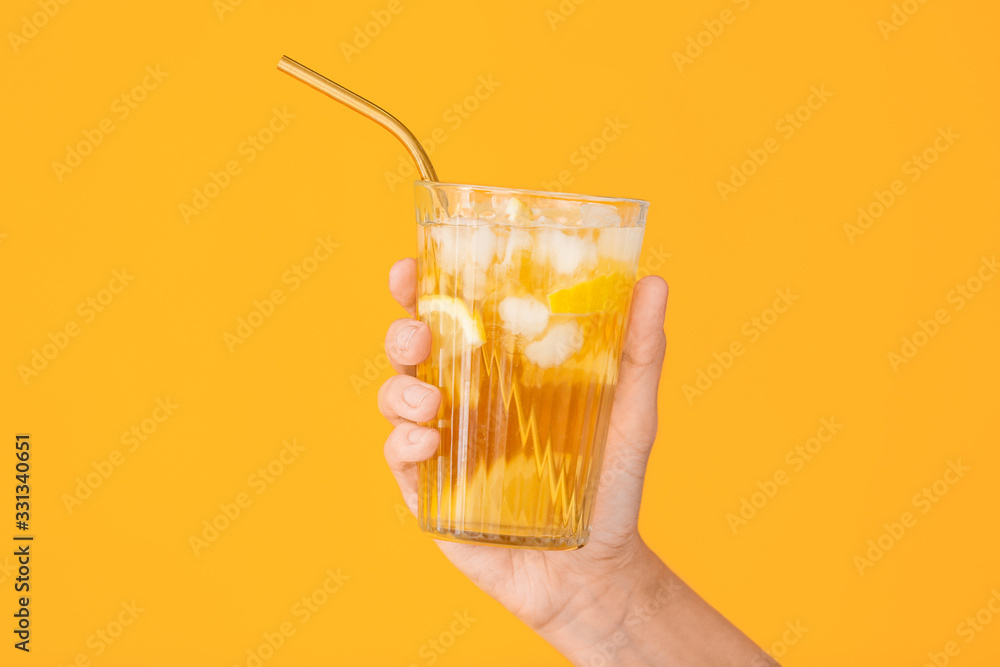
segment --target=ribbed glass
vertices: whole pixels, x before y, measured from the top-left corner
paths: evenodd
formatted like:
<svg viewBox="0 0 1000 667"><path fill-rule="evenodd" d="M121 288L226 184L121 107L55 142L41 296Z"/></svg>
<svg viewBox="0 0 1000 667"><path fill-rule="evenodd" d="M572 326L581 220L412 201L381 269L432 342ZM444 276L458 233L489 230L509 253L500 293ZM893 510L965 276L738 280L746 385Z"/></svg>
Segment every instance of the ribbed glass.
<svg viewBox="0 0 1000 667"><path fill-rule="evenodd" d="M418 378L441 389L443 397L437 417L431 424L441 432L441 443L435 456L419 466L419 520L422 529L442 539L535 548L573 549L587 542L616 382L622 341L645 223L646 202L438 183L416 183L418 231L418 317L432 328L432 349L429 359L417 368Z"/></svg>

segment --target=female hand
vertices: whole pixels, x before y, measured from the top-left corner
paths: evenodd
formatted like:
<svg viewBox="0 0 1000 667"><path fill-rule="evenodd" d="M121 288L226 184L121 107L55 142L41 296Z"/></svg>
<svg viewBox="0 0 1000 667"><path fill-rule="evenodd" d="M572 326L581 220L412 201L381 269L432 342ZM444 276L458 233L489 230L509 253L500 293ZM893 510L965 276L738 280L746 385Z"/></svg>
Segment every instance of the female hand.
<svg viewBox="0 0 1000 667"><path fill-rule="evenodd" d="M643 542L637 526L645 469L657 430L657 391L666 343L663 327L668 289L663 279L650 275L635 285L608 434L603 470L594 509L590 540L584 548L572 551L546 551L435 541L443 553L460 571L578 665L592 664L603 653L607 664L667 664L671 652L685 660L675 664L730 664L712 661L729 648L744 656L761 656L760 650L681 582ZM411 316L391 323L385 341L386 354L398 374L388 379L378 391L379 410L395 427L385 443L385 456L411 512L417 512L417 463L433 456L440 441L437 430L417 425L435 418L442 397L438 389L414 378L414 367L429 356L431 335L427 326L416 319L416 262L409 258L397 262L390 271L389 288L393 297ZM699 642L688 635L692 622L706 631L728 630Z"/></svg>

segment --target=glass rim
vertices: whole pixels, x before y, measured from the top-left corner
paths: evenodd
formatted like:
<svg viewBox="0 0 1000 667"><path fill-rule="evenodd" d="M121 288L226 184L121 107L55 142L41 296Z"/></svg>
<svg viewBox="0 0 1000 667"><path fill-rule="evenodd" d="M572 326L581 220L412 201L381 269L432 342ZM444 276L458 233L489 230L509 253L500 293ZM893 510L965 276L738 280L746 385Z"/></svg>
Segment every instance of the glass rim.
<svg viewBox="0 0 1000 667"><path fill-rule="evenodd" d="M475 189L508 194L522 194L534 196L543 196L548 198L587 202L612 203L624 203L637 204L643 209L648 209L650 201L634 198L601 196L562 192L499 187L471 184L421 180L415 180L414 185L427 187L442 186L463 189Z"/></svg>

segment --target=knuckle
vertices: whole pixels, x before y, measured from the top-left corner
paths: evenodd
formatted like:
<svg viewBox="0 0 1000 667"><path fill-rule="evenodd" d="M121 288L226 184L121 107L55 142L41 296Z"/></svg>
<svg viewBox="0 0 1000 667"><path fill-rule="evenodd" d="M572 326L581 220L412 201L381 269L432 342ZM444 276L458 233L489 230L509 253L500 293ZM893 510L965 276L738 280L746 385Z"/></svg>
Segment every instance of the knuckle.
<svg viewBox="0 0 1000 667"><path fill-rule="evenodd" d="M383 383L382 387L387 395L387 396L391 396L403 390L405 384L408 384L409 376L396 374L391 376Z"/></svg>
<svg viewBox="0 0 1000 667"><path fill-rule="evenodd" d="M394 398L403 390L398 386L401 380L405 379L408 376L392 375L379 387L377 398L378 405L384 414L392 408L390 404L394 402Z"/></svg>
<svg viewBox="0 0 1000 667"><path fill-rule="evenodd" d="M403 320L396 320L391 323L387 329L384 344L386 352L390 354L396 349L396 339L399 331L402 325L400 324Z"/></svg>
<svg viewBox="0 0 1000 667"><path fill-rule="evenodd" d="M412 363L411 359L423 352L425 357L423 338L423 331L427 329L427 325L415 319L403 318L393 322L388 329L384 347L390 359L406 363ZM415 331L408 335L408 349L403 349L400 345L400 336L408 327L414 327Z"/></svg>

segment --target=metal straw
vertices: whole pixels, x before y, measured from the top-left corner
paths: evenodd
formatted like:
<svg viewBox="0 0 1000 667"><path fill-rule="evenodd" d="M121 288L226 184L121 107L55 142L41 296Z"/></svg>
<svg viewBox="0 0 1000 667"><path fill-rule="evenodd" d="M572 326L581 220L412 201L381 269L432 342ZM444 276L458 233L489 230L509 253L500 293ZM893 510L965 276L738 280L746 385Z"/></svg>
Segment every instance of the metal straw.
<svg viewBox="0 0 1000 667"><path fill-rule="evenodd" d="M410 130L397 119L383 109L362 97L286 56L283 56L278 64L278 69L338 101L364 116L372 120L393 134L406 148L419 170L423 179L427 181L437 181L436 172L426 152Z"/></svg>

